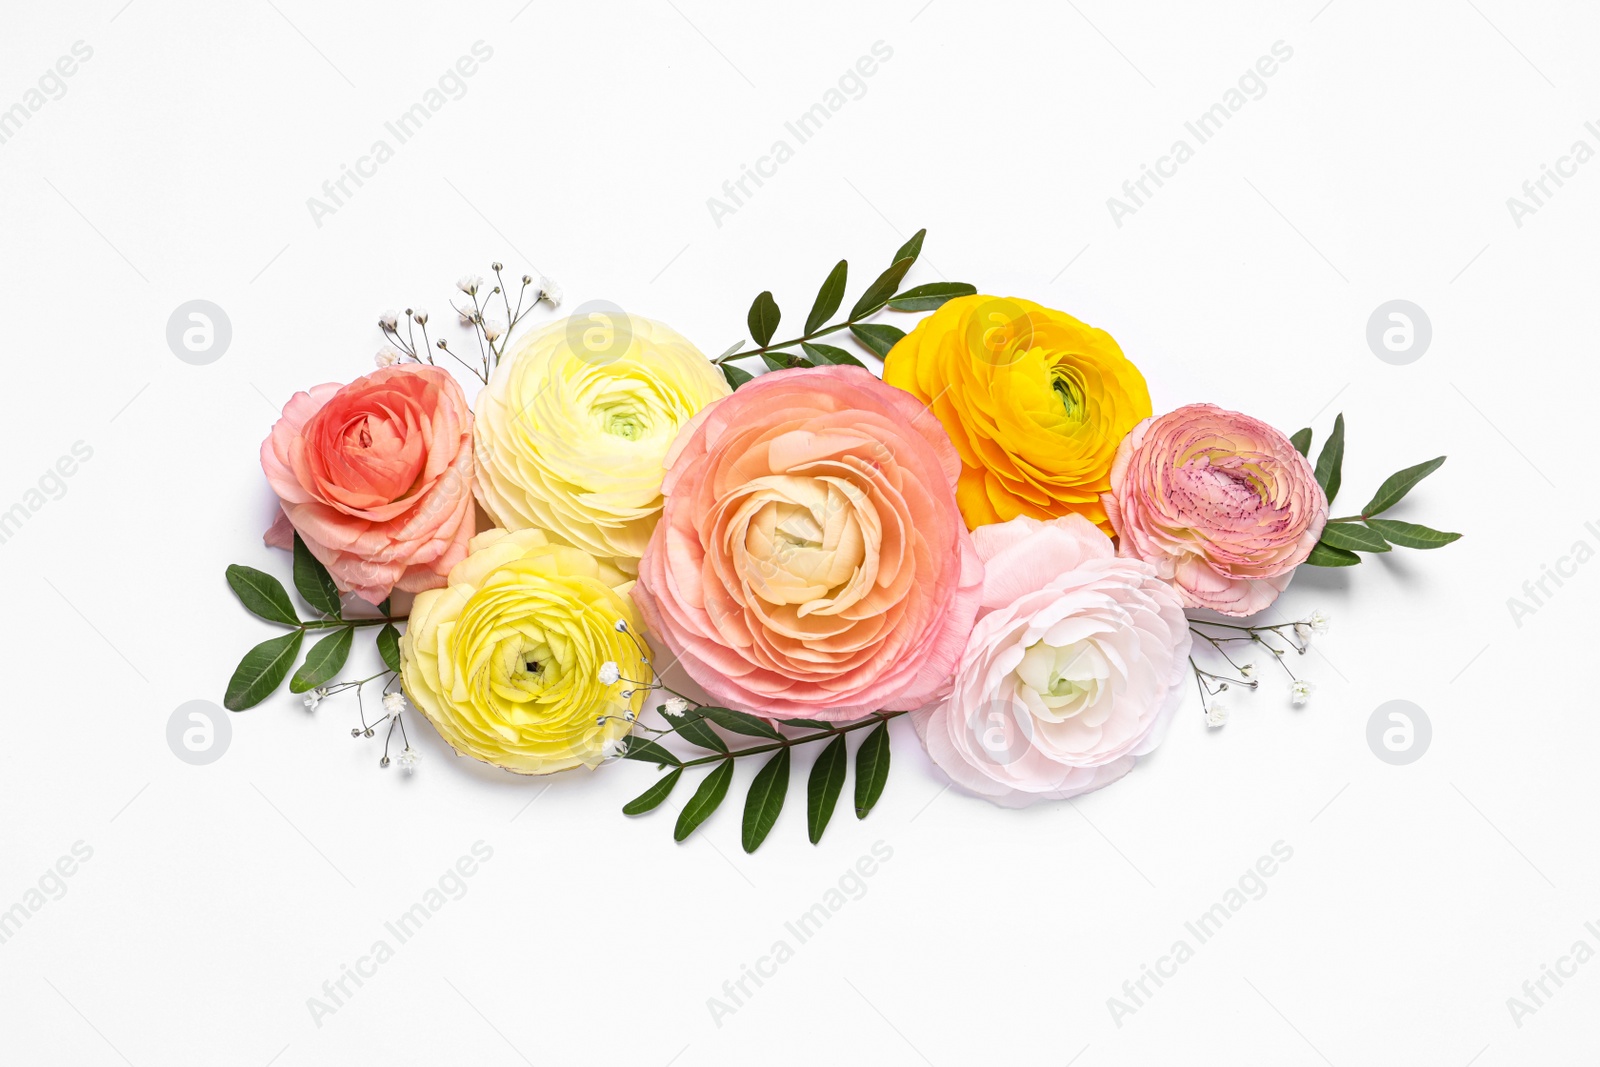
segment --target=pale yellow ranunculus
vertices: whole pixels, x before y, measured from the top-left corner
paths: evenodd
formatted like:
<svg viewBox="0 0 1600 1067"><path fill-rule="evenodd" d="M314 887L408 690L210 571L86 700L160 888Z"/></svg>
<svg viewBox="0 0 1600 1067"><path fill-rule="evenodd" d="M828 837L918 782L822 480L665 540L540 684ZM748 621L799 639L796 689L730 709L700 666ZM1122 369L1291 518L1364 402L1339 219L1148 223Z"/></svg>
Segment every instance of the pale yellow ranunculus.
<svg viewBox="0 0 1600 1067"><path fill-rule="evenodd" d="M525 337L504 359L477 398L474 436L477 498L496 525L509 529L542 528L555 540L613 560L625 573L634 573L659 515L665 457L680 428L708 404L731 392L717 368L685 338L662 324L618 311L590 313L558 321Z"/></svg>
<svg viewBox="0 0 1600 1067"><path fill-rule="evenodd" d="M446 588L418 593L400 647L404 693L457 752L518 773L543 774L599 763L630 729L627 714L640 712L652 677L643 646L639 621L628 593L634 583L612 565L578 549L553 544L537 529L510 533L497 528L472 539L467 557L450 571ZM602 682L602 665L614 662L621 680Z"/></svg>

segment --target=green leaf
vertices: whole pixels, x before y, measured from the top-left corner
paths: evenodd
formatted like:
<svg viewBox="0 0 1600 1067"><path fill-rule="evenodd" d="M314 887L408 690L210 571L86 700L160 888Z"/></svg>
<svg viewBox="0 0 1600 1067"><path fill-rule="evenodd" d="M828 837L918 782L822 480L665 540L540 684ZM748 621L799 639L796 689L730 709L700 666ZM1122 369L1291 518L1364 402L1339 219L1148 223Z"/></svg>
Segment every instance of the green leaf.
<svg viewBox="0 0 1600 1067"><path fill-rule="evenodd" d="M1413 487L1444 464L1446 457L1442 456L1397 472L1384 481L1363 511L1363 515L1369 517L1382 513L1404 498Z"/></svg>
<svg viewBox="0 0 1600 1067"><path fill-rule="evenodd" d="M325 566L312 554L297 532L293 540L293 578L296 589L307 604L325 616L336 618L341 617L342 607L337 586Z"/></svg>
<svg viewBox="0 0 1600 1067"><path fill-rule="evenodd" d="M807 811L808 835L812 844L818 844L833 813L848 771L848 755L845 735L840 734L822 750L813 766L808 782Z"/></svg>
<svg viewBox="0 0 1600 1067"><path fill-rule="evenodd" d="M754 375L728 363L722 363L720 368L731 389L735 390L741 386L753 380Z"/></svg>
<svg viewBox="0 0 1600 1067"><path fill-rule="evenodd" d="M785 801L790 775L791 756L790 748L780 749L757 773L748 791L742 825L742 846L747 853L753 853L764 840L777 820Z"/></svg>
<svg viewBox="0 0 1600 1067"><path fill-rule="evenodd" d="M895 263L906 258L914 262L920 254L926 233L926 227L916 232L896 253L894 257Z"/></svg>
<svg viewBox="0 0 1600 1067"><path fill-rule="evenodd" d="M727 745L695 711L691 710L681 719L672 719L677 735L700 747L713 751L726 753L728 749Z"/></svg>
<svg viewBox="0 0 1600 1067"><path fill-rule="evenodd" d="M1341 412L1337 417L1332 431L1320 452L1315 468L1316 481L1323 488L1330 505L1340 489L1345 431L1343 416Z"/></svg>
<svg viewBox="0 0 1600 1067"><path fill-rule="evenodd" d="M792 727L824 732L832 732L834 728L831 723L816 720L796 719L778 719L777 722Z"/></svg>
<svg viewBox="0 0 1600 1067"><path fill-rule="evenodd" d="M771 341L781 317L780 311L770 291L763 291L754 300L747 315L747 323L750 333L757 346L765 346Z"/></svg>
<svg viewBox="0 0 1600 1067"><path fill-rule="evenodd" d="M1399 547L1417 549L1434 549L1458 540L1462 535L1458 533L1439 531L1419 524L1383 519L1372 519L1367 523L1388 540Z"/></svg>
<svg viewBox="0 0 1600 1067"><path fill-rule="evenodd" d="M1390 551L1390 546L1378 532L1358 523L1330 522L1324 528L1321 538L1321 543L1334 548L1354 551L1381 552Z"/></svg>
<svg viewBox="0 0 1600 1067"><path fill-rule="evenodd" d="M391 613L391 598L387 597L377 606L378 613L382 616L389 616Z"/></svg>
<svg viewBox="0 0 1600 1067"><path fill-rule="evenodd" d="M806 320L804 332L809 337L839 309L846 286L847 276L847 262L841 259L829 274L819 291L814 304Z"/></svg>
<svg viewBox="0 0 1600 1067"><path fill-rule="evenodd" d="M888 724L887 719L870 732L857 751L855 798L855 808L858 819L864 819L882 795L890 765L890 750Z"/></svg>
<svg viewBox="0 0 1600 1067"><path fill-rule="evenodd" d="M787 351L780 351L776 352L760 352L760 357L771 370L780 370L810 366L810 363L799 354Z"/></svg>
<svg viewBox="0 0 1600 1067"><path fill-rule="evenodd" d="M1360 563L1361 559L1356 553L1342 549L1332 547L1319 541L1313 548L1305 562L1310 566L1333 567L1353 566Z"/></svg>
<svg viewBox="0 0 1600 1067"><path fill-rule="evenodd" d="M881 358L886 358L889 352L899 340L905 336L905 332L893 326L885 324L862 324L850 326L850 331L861 343Z"/></svg>
<svg viewBox="0 0 1600 1067"><path fill-rule="evenodd" d="M777 740L782 740L782 735L765 720L750 714L720 707L704 706L698 709L701 715L712 720L715 724L732 732L748 736Z"/></svg>
<svg viewBox="0 0 1600 1067"><path fill-rule="evenodd" d="M633 735L628 738L624 754L624 758L661 765L680 766L682 762L672 752L654 741L638 735Z"/></svg>
<svg viewBox="0 0 1600 1067"><path fill-rule="evenodd" d="M887 304L893 310L906 311L928 311L937 309L950 299L976 294L976 287L968 283L952 282L939 282L926 284L906 291L895 296Z"/></svg>
<svg viewBox="0 0 1600 1067"><path fill-rule="evenodd" d="M279 686L295 661L305 633L298 629L261 643L249 650L240 662L228 684L223 706L232 711L242 711L259 703Z"/></svg>
<svg viewBox="0 0 1600 1067"><path fill-rule="evenodd" d="M680 814L674 830L674 839L680 842L689 836L720 804L726 795L733 775L734 760L730 758L723 761L705 778Z"/></svg>
<svg viewBox="0 0 1600 1067"><path fill-rule="evenodd" d="M626 804L622 810L625 815L634 816L653 810L663 802L672 791L683 773L683 768L679 767L670 772L637 797Z"/></svg>
<svg viewBox="0 0 1600 1067"><path fill-rule="evenodd" d="M1313 431L1309 426L1298 431L1290 437L1291 443L1302 456L1308 456L1313 436Z"/></svg>
<svg viewBox="0 0 1600 1067"><path fill-rule="evenodd" d="M855 356L847 351L831 345L803 342L801 347L814 364L820 366L825 364L848 365L865 368L864 364Z"/></svg>
<svg viewBox="0 0 1600 1067"><path fill-rule="evenodd" d="M277 579L261 571L242 565L230 565L225 572L228 583L245 607L254 614L269 621L295 626L299 623L297 612L286 590Z"/></svg>
<svg viewBox="0 0 1600 1067"><path fill-rule="evenodd" d="M883 308L894 295L914 261L914 257L899 258L869 286L851 310L849 320L855 321L870 315Z"/></svg>
<svg viewBox="0 0 1600 1067"><path fill-rule="evenodd" d="M390 670L400 674L402 668L402 663L399 650L399 632L392 624L386 623L377 635L376 642L378 650L383 661Z"/></svg>
<svg viewBox="0 0 1600 1067"><path fill-rule="evenodd" d="M354 627L344 627L317 642L308 652L305 661L290 681L290 692L303 693L331 680L344 666L352 647Z"/></svg>

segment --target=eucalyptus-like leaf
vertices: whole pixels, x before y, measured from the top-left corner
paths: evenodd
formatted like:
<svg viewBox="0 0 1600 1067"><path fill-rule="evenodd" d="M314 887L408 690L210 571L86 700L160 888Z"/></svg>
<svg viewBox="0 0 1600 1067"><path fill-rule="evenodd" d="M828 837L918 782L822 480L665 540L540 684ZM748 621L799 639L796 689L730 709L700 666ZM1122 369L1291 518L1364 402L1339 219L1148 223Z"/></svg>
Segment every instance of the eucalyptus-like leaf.
<svg viewBox="0 0 1600 1067"><path fill-rule="evenodd" d="M857 321L882 309L895 294L914 261L914 257L898 258L895 263L875 280L857 301L849 315L850 321Z"/></svg>
<svg viewBox="0 0 1600 1067"><path fill-rule="evenodd" d="M905 259L909 259L914 262L920 254L926 233L926 228L921 228L903 244L894 257L895 262Z"/></svg>
<svg viewBox="0 0 1600 1067"><path fill-rule="evenodd" d="M744 347L744 341L742 340L735 343L718 356L718 360L722 360L726 359Z"/></svg>
<svg viewBox="0 0 1600 1067"><path fill-rule="evenodd" d="M681 760L669 750L652 740L636 734L628 737L624 751L624 758L667 766L681 766Z"/></svg>
<svg viewBox="0 0 1600 1067"><path fill-rule="evenodd" d="M659 806L670 794L683 774L683 767L678 767L663 777L644 792L626 804L622 810L625 815L634 816L650 811Z"/></svg>
<svg viewBox="0 0 1600 1067"><path fill-rule="evenodd" d="M786 747L779 750L757 773L749 789L743 816L741 842L746 853L753 853L764 840L777 820L785 801L790 776L791 750Z"/></svg>
<svg viewBox="0 0 1600 1067"><path fill-rule="evenodd" d="M697 710L700 714L726 730L743 735L774 740L781 740L783 735L765 720L751 714L721 707L703 706Z"/></svg>
<svg viewBox="0 0 1600 1067"><path fill-rule="evenodd" d="M776 719L777 722L791 727L822 732L833 732L835 728L832 724L824 721L803 719Z"/></svg>
<svg viewBox="0 0 1600 1067"><path fill-rule="evenodd" d="M391 623L386 623L377 635L376 644L381 657L386 666L392 671L400 673L402 669L402 663L399 650L399 632Z"/></svg>
<svg viewBox="0 0 1600 1067"><path fill-rule="evenodd" d="M810 362L798 353L787 351L761 352L760 357L772 371L811 366Z"/></svg>
<svg viewBox="0 0 1600 1067"><path fill-rule="evenodd" d="M247 609L258 616L269 621L294 626L299 624L297 612L286 590L278 579L259 570L243 565L230 565L226 571L227 582Z"/></svg>
<svg viewBox="0 0 1600 1067"><path fill-rule="evenodd" d="M881 796L885 785L890 766L890 746L888 724L886 719L876 728L870 731L858 750L856 763L855 808L858 819L865 818Z"/></svg>
<svg viewBox="0 0 1600 1067"><path fill-rule="evenodd" d="M1341 474L1345 440L1345 428L1342 412L1336 418L1333 429L1319 453L1315 469L1316 480L1323 489L1330 504L1336 498L1341 482Z"/></svg>
<svg viewBox="0 0 1600 1067"><path fill-rule="evenodd" d="M758 346L765 346L771 341L781 318L780 311L770 291L763 291L754 300L747 315L747 323L751 337Z"/></svg>
<svg viewBox="0 0 1600 1067"><path fill-rule="evenodd" d="M806 320L804 332L808 336L816 332L839 308L846 286L848 269L846 260L840 260L829 274L819 291L813 306Z"/></svg>
<svg viewBox="0 0 1600 1067"><path fill-rule="evenodd" d="M897 342L905 336L905 332L893 326L879 323L851 325L849 330L859 341L880 358L885 358Z"/></svg>
<svg viewBox="0 0 1600 1067"><path fill-rule="evenodd" d="M810 358L813 364L820 366L827 364L857 366L865 369L865 365L857 357L845 350L831 345L809 342L803 342L801 346L806 355Z"/></svg>
<svg viewBox="0 0 1600 1067"><path fill-rule="evenodd" d="M1369 517L1382 513L1404 498L1411 489L1443 464L1447 457L1442 456L1402 470L1392 475L1382 483L1372 499L1363 510L1362 515Z"/></svg>
<svg viewBox="0 0 1600 1067"><path fill-rule="evenodd" d="M293 579L297 590L308 605L325 616L336 618L341 617L342 609L338 588L327 569L310 551L296 532L293 539Z"/></svg>
<svg viewBox="0 0 1600 1067"><path fill-rule="evenodd" d="M727 794L734 770L734 761L731 757L720 762L714 770L709 773L681 812L674 830L674 839L680 842L689 836L720 804Z"/></svg>
<svg viewBox="0 0 1600 1067"><path fill-rule="evenodd" d="M735 390L741 386L753 380L754 375L735 366L730 363L723 363L719 365L722 372L731 389Z"/></svg>
<svg viewBox="0 0 1600 1067"><path fill-rule="evenodd" d="M1313 432L1310 427L1306 427L1293 434L1290 438L1291 443L1303 457L1309 456L1309 449L1312 442Z"/></svg>
<svg viewBox="0 0 1600 1067"><path fill-rule="evenodd" d="M807 811L808 837L812 844L818 844L834 811L848 772L848 754L845 735L841 733L823 749L814 763L808 780Z"/></svg>
<svg viewBox="0 0 1600 1067"><path fill-rule="evenodd" d="M1324 528L1321 538L1321 543L1337 548L1354 551L1379 552L1390 552L1390 546L1380 533L1361 524L1348 522L1330 522Z"/></svg>
<svg viewBox="0 0 1600 1067"><path fill-rule="evenodd" d="M697 746L712 751L726 753L728 749L727 745L695 711L691 710L684 717L671 720L675 728L674 732L679 736Z"/></svg>
<svg viewBox="0 0 1600 1067"><path fill-rule="evenodd" d="M298 629L258 644L243 656L228 684L223 704L229 711L241 711L258 704L278 687L293 665L304 637L304 631Z"/></svg>
<svg viewBox="0 0 1600 1067"><path fill-rule="evenodd" d="M1459 539L1462 534L1436 530L1423 525L1384 519L1371 519L1367 523L1393 544L1403 548L1422 549L1435 549Z"/></svg>
<svg viewBox="0 0 1600 1067"><path fill-rule="evenodd" d="M1357 565L1361 562L1361 557L1354 552L1334 547L1322 542L1315 545L1305 561L1308 565L1324 567L1341 567Z"/></svg>
<svg viewBox="0 0 1600 1067"><path fill-rule="evenodd" d="M977 293L976 287L968 283L953 282L930 283L907 290L889 300L888 307L894 310L905 311L926 311L935 310L951 299Z"/></svg>
<svg viewBox="0 0 1600 1067"><path fill-rule="evenodd" d="M345 664L352 647L354 632L354 627L343 627L318 641L307 653L306 660L291 679L289 688L292 693L303 693L323 684L335 677Z"/></svg>

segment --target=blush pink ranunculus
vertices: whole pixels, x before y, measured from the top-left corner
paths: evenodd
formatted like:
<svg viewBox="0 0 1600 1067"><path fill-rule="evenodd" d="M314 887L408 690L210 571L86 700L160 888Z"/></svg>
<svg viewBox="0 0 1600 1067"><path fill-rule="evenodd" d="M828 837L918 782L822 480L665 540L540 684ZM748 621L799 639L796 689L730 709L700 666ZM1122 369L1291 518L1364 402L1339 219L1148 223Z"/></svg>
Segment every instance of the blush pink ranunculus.
<svg viewBox="0 0 1600 1067"><path fill-rule="evenodd" d="M682 430L666 460L664 511L642 558L633 594L647 625L714 701L767 716L843 720L882 710L917 708L942 690L970 630L982 569L955 502L960 461L942 426L909 394L884 384L862 368L830 366L770 372L704 409Z"/></svg>
<svg viewBox="0 0 1600 1067"><path fill-rule="evenodd" d="M442 586L450 569L464 558L474 525L472 486L472 419L465 397L452 376L442 367L407 364L382 368L347 385L323 384L293 396L261 448L262 467L282 509L266 536L267 544L289 548L296 531L314 556L326 566L338 587L376 605L396 590L415 592Z"/></svg>
<svg viewBox="0 0 1600 1067"><path fill-rule="evenodd" d="M1259 420L1205 403L1182 407L1136 426L1121 443L1110 474L1111 492L1102 498L1122 555L1144 559L1177 588L1185 604L1239 617L1254 614L1272 603L1319 540L1328 516L1328 501L1309 463L1280 431Z"/></svg>
<svg viewBox="0 0 1600 1067"><path fill-rule="evenodd" d="M1117 557L1109 539L1092 522L1075 514L1044 521L1025 516L979 528L972 533L985 569L978 617L945 698L910 717L931 759L956 784L1003 806L1019 807L1044 799L1065 799L1103 786L1125 775L1142 755L1157 747L1184 695L1191 636L1177 593L1143 561Z"/></svg>

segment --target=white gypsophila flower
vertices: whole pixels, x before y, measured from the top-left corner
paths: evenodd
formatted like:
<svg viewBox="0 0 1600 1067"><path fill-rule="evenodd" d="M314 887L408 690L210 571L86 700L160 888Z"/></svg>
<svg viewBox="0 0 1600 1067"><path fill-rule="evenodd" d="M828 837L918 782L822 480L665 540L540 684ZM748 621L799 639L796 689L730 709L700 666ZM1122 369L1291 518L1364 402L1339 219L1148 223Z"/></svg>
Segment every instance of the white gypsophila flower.
<svg viewBox="0 0 1600 1067"><path fill-rule="evenodd" d="M457 312L462 325L471 325L478 313L476 309L470 306L460 307L452 306Z"/></svg>
<svg viewBox="0 0 1600 1067"><path fill-rule="evenodd" d="M626 754L628 739L627 736L607 739L602 746L602 760L608 760L620 758Z"/></svg>
<svg viewBox="0 0 1600 1067"><path fill-rule="evenodd" d="M403 711L405 706L405 698L400 692L390 692L383 695L383 706L386 712L393 714L397 714Z"/></svg>
<svg viewBox="0 0 1600 1067"><path fill-rule="evenodd" d="M392 331L397 328L399 313L394 310L387 310L380 314L379 321L381 327Z"/></svg>
<svg viewBox="0 0 1600 1067"><path fill-rule="evenodd" d="M1312 630L1319 635L1327 633L1331 622L1331 616L1319 609L1313 612L1307 621Z"/></svg>
<svg viewBox="0 0 1600 1067"><path fill-rule="evenodd" d="M420 760L420 756L409 744L399 755L396 761L401 768L409 774L414 772Z"/></svg>
<svg viewBox="0 0 1600 1067"><path fill-rule="evenodd" d="M614 685L620 678L620 670L616 661L606 661L599 667L598 678L602 685Z"/></svg>
<svg viewBox="0 0 1600 1067"><path fill-rule="evenodd" d="M1296 637L1302 646L1309 646L1312 640L1313 632L1309 624L1304 622L1296 622L1293 627L1293 631Z"/></svg>
<svg viewBox="0 0 1600 1067"><path fill-rule="evenodd" d="M1228 716L1228 710L1225 704L1218 702L1213 702L1206 712L1205 720L1208 728L1217 728L1222 726L1226 723Z"/></svg>
<svg viewBox="0 0 1600 1067"><path fill-rule="evenodd" d="M326 689L319 687L312 690L306 694L303 700L304 706L310 710L315 710L318 705L327 695Z"/></svg>
<svg viewBox="0 0 1600 1067"><path fill-rule="evenodd" d="M413 309L412 318L420 325L425 325L429 317L427 310L422 308Z"/></svg>
<svg viewBox="0 0 1600 1067"><path fill-rule="evenodd" d="M668 699L663 706L666 713L676 716L680 716L686 713L689 708L689 702L683 698L674 696Z"/></svg>
<svg viewBox="0 0 1600 1067"><path fill-rule="evenodd" d="M1239 668L1239 672L1242 677L1246 679L1253 678L1255 671L1255 665L1252 663L1246 663Z"/></svg>
<svg viewBox="0 0 1600 1067"><path fill-rule="evenodd" d="M392 366L400 361L400 353L391 346L384 346L376 352L374 359L375 365L381 368Z"/></svg>
<svg viewBox="0 0 1600 1067"><path fill-rule="evenodd" d="M1302 705L1306 703L1313 688L1312 683L1303 679L1297 679L1290 684L1290 695L1293 705Z"/></svg>
<svg viewBox="0 0 1600 1067"><path fill-rule="evenodd" d="M492 341L497 339L505 330L504 323L494 318L485 318L482 324L483 331L488 340Z"/></svg>
<svg viewBox="0 0 1600 1067"><path fill-rule="evenodd" d="M469 295L474 295L482 285L483 281L481 276L473 274L469 274L458 279L456 283L456 287L463 292Z"/></svg>
<svg viewBox="0 0 1600 1067"><path fill-rule="evenodd" d="M558 307L563 297L563 291L555 281L546 277L541 277L539 281L540 297L554 307Z"/></svg>

